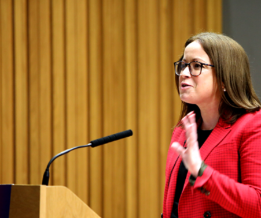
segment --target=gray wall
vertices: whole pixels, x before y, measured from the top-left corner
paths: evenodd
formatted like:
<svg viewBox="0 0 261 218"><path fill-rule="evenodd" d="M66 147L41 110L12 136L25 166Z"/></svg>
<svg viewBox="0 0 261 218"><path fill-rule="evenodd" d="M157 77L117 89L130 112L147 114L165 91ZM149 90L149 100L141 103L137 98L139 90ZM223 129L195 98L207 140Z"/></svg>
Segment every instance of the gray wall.
<svg viewBox="0 0 261 218"><path fill-rule="evenodd" d="M259 98L261 101L261 23L261 0L223 0L223 33L229 36L238 42L245 50L249 58L251 71L252 79L253 84Z"/></svg>

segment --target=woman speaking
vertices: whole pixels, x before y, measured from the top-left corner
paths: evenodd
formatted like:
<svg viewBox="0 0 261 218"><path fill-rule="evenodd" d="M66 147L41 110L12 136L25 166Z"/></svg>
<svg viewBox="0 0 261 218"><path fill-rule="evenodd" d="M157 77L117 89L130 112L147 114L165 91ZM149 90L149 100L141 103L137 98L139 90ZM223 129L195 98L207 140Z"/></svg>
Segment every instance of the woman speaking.
<svg viewBox="0 0 261 218"><path fill-rule="evenodd" d="M261 217L261 119L260 102L254 91L251 81L248 57L242 47L232 39L221 34L209 33L201 33L188 39L185 45L184 52L180 60L174 63L176 78L176 85L182 104L180 120L174 129L168 154L166 168L166 179L163 208L163 218L220 217Z"/></svg>

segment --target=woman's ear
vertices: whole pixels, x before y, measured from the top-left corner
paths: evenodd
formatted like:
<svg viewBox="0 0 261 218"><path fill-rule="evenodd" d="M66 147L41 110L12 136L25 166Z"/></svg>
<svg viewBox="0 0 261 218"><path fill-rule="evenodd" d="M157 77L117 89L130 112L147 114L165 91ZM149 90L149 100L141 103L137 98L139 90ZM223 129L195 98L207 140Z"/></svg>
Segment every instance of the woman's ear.
<svg viewBox="0 0 261 218"><path fill-rule="evenodd" d="M225 93L226 91L226 89L224 83L222 81L222 89Z"/></svg>

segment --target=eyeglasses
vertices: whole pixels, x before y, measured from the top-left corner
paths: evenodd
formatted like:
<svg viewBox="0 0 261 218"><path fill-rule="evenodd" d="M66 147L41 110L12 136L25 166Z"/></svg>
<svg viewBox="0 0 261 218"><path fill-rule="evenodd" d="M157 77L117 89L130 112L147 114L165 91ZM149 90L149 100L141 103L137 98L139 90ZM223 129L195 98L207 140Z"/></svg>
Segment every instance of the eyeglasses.
<svg viewBox="0 0 261 218"><path fill-rule="evenodd" d="M189 66L189 71L192 76L199 76L201 74L203 66L209 66L214 67L214 65L203 63L197 61L193 61L189 63L187 63L183 61L177 61L179 62L174 62L175 73L177 76L181 76L179 75L184 71L187 66Z"/></svg>

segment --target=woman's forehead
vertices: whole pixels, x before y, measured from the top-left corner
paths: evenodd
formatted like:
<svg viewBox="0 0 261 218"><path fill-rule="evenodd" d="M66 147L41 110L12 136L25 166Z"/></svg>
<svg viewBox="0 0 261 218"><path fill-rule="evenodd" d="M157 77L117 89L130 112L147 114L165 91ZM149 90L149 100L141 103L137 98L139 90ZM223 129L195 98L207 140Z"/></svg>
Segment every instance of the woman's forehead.
<svg viewBox="0 0 261 218"><path fill-rule="evenodd" d="M195 60L203 62L205 62L209 63L210 59L206 52L204 50L201 44L197 41L193 41L193 42L187 45L184 51L183 58L184 61L186 61L190 62Z"/></svg>

